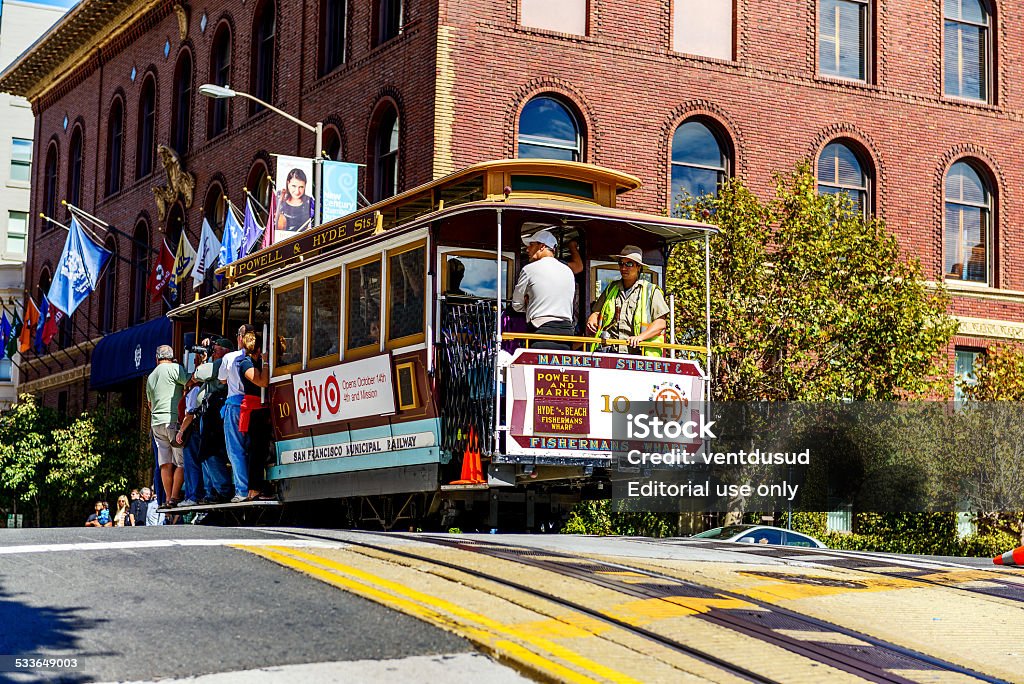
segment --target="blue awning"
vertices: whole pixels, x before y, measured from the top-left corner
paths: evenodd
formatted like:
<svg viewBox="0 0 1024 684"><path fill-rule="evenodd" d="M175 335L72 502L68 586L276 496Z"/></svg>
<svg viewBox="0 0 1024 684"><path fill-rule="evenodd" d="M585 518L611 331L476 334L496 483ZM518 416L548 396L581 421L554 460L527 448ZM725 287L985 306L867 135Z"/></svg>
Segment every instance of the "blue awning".
<svg viewBox="0 0 1024 684"><path fill-rule="evenodd" d="M164 316L105 336L97 344L92 353L90 386L94 390L103 390L117 384L148 375L155 366L155 354L157 346L164 344L171 344L173 327L171 321Z"/></svg>

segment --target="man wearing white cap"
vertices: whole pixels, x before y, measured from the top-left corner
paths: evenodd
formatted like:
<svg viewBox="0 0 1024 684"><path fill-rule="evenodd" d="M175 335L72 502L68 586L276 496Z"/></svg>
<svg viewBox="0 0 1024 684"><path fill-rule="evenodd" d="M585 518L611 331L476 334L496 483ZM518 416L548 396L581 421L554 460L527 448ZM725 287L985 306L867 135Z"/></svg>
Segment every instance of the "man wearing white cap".
<svg viewBox="0 0 1024 684"><path fill-rule="evenodd" d="M513 293L512 302L513 309L521 312L525 310L527 321L532 331L541 334L568 336L575 336L575 327L573 323L573 301L575 290L575 278L572 270L555 257L557 241L550 229L544 229L523 238L530 262L523 268ZM531 344L531 348L570 350L570 344L556 341L544 341Z"/></svg>
<svg viewBox="0 0 1024 684"><path fill-rule="evenodd" d="M669 309L662 290L656 285L639 277L644 267L642 249L633 245L626 245L621 253L613 256L617 259L621 277L607 286L593 306L587 325L589 332L599 335L606 331L611 339L627 339L630 354L641 354L640 342L663 342L667 316ZM661 356L661 350L654 348L642 348L642 354L649 356Z"/></svg>

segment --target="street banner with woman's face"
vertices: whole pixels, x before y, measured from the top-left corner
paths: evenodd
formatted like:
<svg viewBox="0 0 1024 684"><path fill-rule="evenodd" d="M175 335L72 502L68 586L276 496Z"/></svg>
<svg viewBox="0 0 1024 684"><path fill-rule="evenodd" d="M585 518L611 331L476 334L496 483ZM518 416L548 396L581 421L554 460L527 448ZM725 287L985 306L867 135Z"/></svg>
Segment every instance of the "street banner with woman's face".
<svg viewBox="0 0 1024 684"><path fill-rule="evenodd" d="M315 194L313 183L313 160L308 158L277 155L277 172L275 176L276 218L274 242L279 242L311 227L315 208L314 200Z"/></svg>

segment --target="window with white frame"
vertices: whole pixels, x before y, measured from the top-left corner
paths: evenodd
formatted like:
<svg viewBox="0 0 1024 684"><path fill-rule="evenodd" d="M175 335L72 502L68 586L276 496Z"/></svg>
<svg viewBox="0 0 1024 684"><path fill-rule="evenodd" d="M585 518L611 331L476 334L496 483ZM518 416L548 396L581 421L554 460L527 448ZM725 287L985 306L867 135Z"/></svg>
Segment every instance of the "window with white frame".
<svg viewBox="0 0 1024 684"><path fill-rule="evenodd" d="M989 282L990 261L989 254L992 200L991 191L978 169L968 161L958 161L951 166L944 184L944 251L945 279L984 284Z"/></svg>
<svg viewBox="0 0 1024 684"><path fill-rule="evenodd" d="M518 158L540 158L573 161L582 161L582 141L579 124L573 112L558 99L550 96L537 96L528 102L520 115L518 143Z"/></svg>
<svg viewBox="0 0 1024 684"><path fill-rule="evenodd" d="M869 3L865 0L821 0L819 6L818 29L818 66L820 74L855 80L867 80L867 67L869 24Z"/></svg>
<svg viewBox="0 0 1024 684"><path fill-rule="evenodd" d="M11 168L10 179L14 181L29 182L31 178L32 140L19 138L12 138Z"/></svg>
<svg viewBox="0 0 1024 684"><path fill-rule="evenodd" d="M948 95L978 100L988 100L991 52L989 35L990 15L983 0L944 0L944 93Z"/></svg>
<svg viewBox="0 0 1024 684"><path fill-rule="evenodd" d="M835 195L844 194L850 197L856 210L866 215L870 211L869 190L869 178L865 165L857 152L852 146L840 141L834 141L825 146L818 159L817 170L818 193Z"/></svg>
<svg viewBox="0 0 1024 684"><path fill-rule="evenodd" d="M6 251L9 254L26 254L26 247L28 223L28 213L19 211L9 211L7 232Z"/></svg>

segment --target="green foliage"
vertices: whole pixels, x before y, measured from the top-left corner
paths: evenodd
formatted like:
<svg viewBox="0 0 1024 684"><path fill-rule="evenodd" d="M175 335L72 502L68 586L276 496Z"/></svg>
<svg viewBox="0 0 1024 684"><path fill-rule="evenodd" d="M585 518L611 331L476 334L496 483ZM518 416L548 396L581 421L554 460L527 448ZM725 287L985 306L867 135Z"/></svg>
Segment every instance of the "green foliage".
<svg viewBox="0 0 1024 684"><path fill-rule="evenodd" d="M948 295L942 287L926 288L918 259L903 257L898 244L881 219L865 219L845 195L818 194L809 162L803 162L790 174L777 176L776 197L763 203L737 178L724 183L717 196L689 198L678 207L689 218L712 220L721 230L711 249L712 323L712 374L714 397L720 400L772 400L889 399L936 392L946 374L942 353L956 329L956 321L946 314ZM668 267L667 288L676 295L679 336L684 342L701 344L704 337L704 245L688 242L674 250Z"/></svg>
<svg viewBox="0 0 1024 684"><path fill-rule="evenodd" d="M36 525L65 523L78 520L88 508L88 502L98 497L122 493L142 476L149 451L148 441L141 434L133 415L122 409L98 409L70 420L39 404L34 396L25 393L12 408L0 414L0 507L7 501L14 507L19 502L30 502L35 510Z"/></svg>
<svg viewBox="0 0 1024 684"><path fill-rule="evenodd" d="M990 346L977 361L974 368L974 377L958 379L964 394L968 399L976 401L1024 401L1024 345L1017 343L1005 343Z"/></svg>
<svg viewBox="0 0 1024 684"><path fill-rule="evenodd" d="M580 502L574 507L566 524L560 532L565 534L614 535L656 537L666 537L676 533L676 514L657 513L634 511L614 511L610 500L605 499Z"/></svg>

